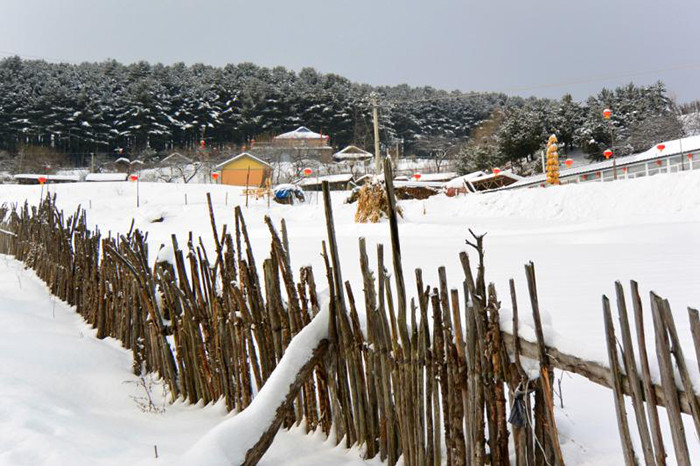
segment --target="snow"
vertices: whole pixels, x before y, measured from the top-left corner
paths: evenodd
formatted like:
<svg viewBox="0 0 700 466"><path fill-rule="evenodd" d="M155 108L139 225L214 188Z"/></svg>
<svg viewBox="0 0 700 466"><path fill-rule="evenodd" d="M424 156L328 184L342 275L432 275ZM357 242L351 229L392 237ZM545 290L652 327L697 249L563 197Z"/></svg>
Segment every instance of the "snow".
<svg viewBox="0 0 700 466"><path fill-rule="evenodd" d="M421 182L446 182L451 180L457 177L457 173L451 172L445 172L441 173L431 173L423 174L422 172L420 178L416 181Z"/></svg>
<svg viewBox="0 0 700 466"><path fill-rule="evenodd" d="M470 181L475 182L487 180L492 179L497 177L504 177L516 180L522 180L522 177L513 173L511 170L502 170L498 174L494 173L483 173L482 175L471 178Z"/></svg>
<svg viewBox="0 0 700 466"><path fill-rule="evenodd" d="M182 461L183 466L191 464L206 464L210 466L228 466L232 464L242 464L247 451L252 447L273 421L277 409L283 402L300 369L310 360L314 349L318 346L319 342L328 336L329 317L327 294L323 308L307 326L293 338L284 355L266 383L247 408L237 415L229 418L210 431L187 452Z"/></svg>
<svg viewBox="0 0 700 466"><path fill-rule="evenodd" d="M77 175L55 175L33 174L18 174L13 176L15 180L26 179L38 180L38 179L43 177L47 179L47 181L61 181L76 182L80 181L80 177Z"/></svg>
<svg viewBox="0 0 700 466"><path fill-rule="evenodd" d="M126 181L129 174L123 173L93 173L86 175L85 182L105 182Z"/></svg>
<svg viewBox="0 0 700 466"><path fill-rule="evenodd" d="M93 465L152 464L155 444L163 461L182 455L187 445L191 445L201 431L212 427L224 412L223 404L207 407L189 406L179 402L167 407L164 414L144 413L131 397L142 397L146 393L136 385L137 379L131 372L132 355L113 339L97 340L92 329L82 321L72 308L52 297L43 283L20 263L5 256L0 256L0 465ZM157 402L162 403L159 390L154 390Z"/></svg>
<svg viewBox="0 0 700 466"><path fill-rule="evenodd" d="M336 175L314 176L310 176L300 180L297 184L301 186L316 185L320 184L324 181L328 181L329 183L348 182L353 179L353 174L334 174Z"/></svg>
<svg viewBox="0 0 700 466"><path fill-rule="evenodd" d="M458 177L454 178L446 183L444 187L451 188L463 188L466 182L470 181L485 175L485 172L481 171L477 171Z"/></svg>
<svg viewBox="0 0 700 466"><path fill-rule="evenodd" d="M374 156L373 154L355 146L351 145L346 147L340 151L333 154L333 159L338 161L349 160L365 160L373 158Z"/></svg>
<svg viewBox="0 0 700 466"><path fill-rule="evenodd" d="M439 194L424 201L399 201L405 216L399 221L406 284L410 297L415 289L414 268L422 267L425 284L438 284L437 267L446 266L449 287L461 289L463 274L458 256L471 229L485 236L487 280L494 282L503 304L502 320L508 326L510 301L507 280L515 278L521 318L521 335L530 339L533 333L523 263L535 262L540 305L545 317L546 340L562 351L607 364L600 295L614 296L614 280L621 280L627 291L630 278L639 281L650 346L653 338L648 297L651 290L669 299L689 368L698 379L686 308L700 306L700 260L700 172L693 171L605 183L585 183L539 189L504 191L451 198ZM0 394L8 393L12 384L26 384L19 391L35 392L41 387L49 387L34 404L27 398L19 404L25 410L18 414L0 397L0 453L54 455L54 464L132 464L135 456L150 458L153 442L163 446L163 457L177 458L218 422L236 418L233 414L222 419L221 407L199 409L177 404L167 410L169 437L150 440L159 432L162 417L129 411L132 401L121 392L130 388L130 355L109 342L96 342L76 317L62 334L83 334L85 340L94 342L75 358L63 356L56 362L62 351L59 339L48 336L36 364L56 364L62 374L68 372L87 379L78 387L49 373L39 381L40 366L13 374L5 370L37 344L30 337L36 320L51 319L53 304L43 288L30 288L22 277L23 290L10 289L18 279L0 270L0 304L9 299L38 300L29 306L8 305L0 308ZM171 252L158 247L171 244L170 235L175 232L183 245L188 231L203 238L204 246L213 248L205 194L210 191L219 229L225 224L233 231L233 206L242 203L255 258L267 257L271 240L262 215L269 214L276 226L285 217L289 234L291 266L296 271L300 265L312 265L318 277L322 277L321 241L326 237L322 201L287 206L251 198L247 210L241 188L218 185L140 183L141 207L136 209L136 184L120 183L79 183L51 186L60 208L70 211L93 200L86 217L90 225L112 233L127 231L133 217L137 227L148 233L150 261L167 260ZM563 375L564 408L557 407L557 419L568 464L605 466L623 464L611 391L575 376ZM366 237L368 251L375 251L377 243L390 244L388 223L359 225L353 221L356 205L345 205L346 192L333 192L332 199L343 276L359 294L362 288L357 240ZM315 436L304 436L298 430L280 434L262 464L303 464L313 466L344 461L360 463L357 452L346 453ZM23 445L12 432L29 429L24 420L32 416L42 420L44 430L81 429L63 442L50 440L46 449L38 437ZM98 397L84 393L92 382L89 358L102 344L122 356L99 366L104 376L96 379ZM0 202L39 202L40 186L0 185ZM65 397L81 410L66 424L52 411ZM688 423L691 457L700 457L700 447ZM93 412L113 414L118 421L91 422ZM70 310L57 302L56 315L66 320ZM104 461L74 456L95 454L101 444ZM83 435L93 444L70 449ZM0 463L23 464L20 460L1 457ZM660 410L664 429L668 429L665 412ZM83 398L91 400L89 409L79 402ZM651 351L652 372L657 370L654 355ZM371 267L376 268L375 254L370 253ZM217 459L228 453L219 448ZM151 223L160 215L164 221Z"/></svg>
<svg viewBox="0 0 700 466"><path fill-rule="evenodd" d="M155 404L165 412L143 412L136 400L145 397L145 391L137 385L138 379L131 371L132 354L111 338L98 340L93 329L85 323L73 308L54 298L36 275L21 263L7 256L0 255L0 464L7 466L41 465L46 466L175 465L203 434L246 414L226 416L224 402L204 406L186 404L180 401L167 405L157 382L152 393ZM269 466L340 465L350 466L381 463L361 461L359 450L348 451L317 434L306 436L300 427L287 432L281 432L260 464ZM318 331L313 335L305 333L310 339L322 335L322 315L310 327ZM214 464L203 459L186 464ZM155 459L155 445L159 458ZM196 457L196 449L189 457Z"/></svg>
<svg viewBox="0 0 700 466"><path fill-rule="evenodd" d="M275 139L321 139L325 137L319 133L316 133L303 126L292 131L276 136Z"/></svg>

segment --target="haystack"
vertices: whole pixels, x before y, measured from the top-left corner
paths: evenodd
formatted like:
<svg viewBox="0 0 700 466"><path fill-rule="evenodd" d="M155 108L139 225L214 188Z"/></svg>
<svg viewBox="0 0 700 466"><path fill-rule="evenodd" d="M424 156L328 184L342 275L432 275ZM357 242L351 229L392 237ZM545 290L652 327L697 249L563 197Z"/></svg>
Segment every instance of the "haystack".
<svg viewBox="0 0 700 466"><path fill-rule="evenodd" d="M388 218L389 206L387 194L383 184L376 182L372 182L365 185L359 190L359 194L357 210L355 216L356 223L377 223L383 218ZM396 210L398 215L402 216L402 209L397 205Z"/></svg>

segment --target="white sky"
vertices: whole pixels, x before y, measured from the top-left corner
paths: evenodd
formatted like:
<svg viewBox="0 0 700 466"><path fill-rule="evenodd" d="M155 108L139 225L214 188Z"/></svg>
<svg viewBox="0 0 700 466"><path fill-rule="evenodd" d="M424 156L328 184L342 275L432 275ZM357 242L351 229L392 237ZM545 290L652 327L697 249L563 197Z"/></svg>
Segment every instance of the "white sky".
<svg viewBox="0 0 700 466"><path fill-rule="evenodd" d="M281 65L298 71L305 65L371 84L397 84L426 85L449 90L503 91L514 94L558 97L567 92L581 99L605 86L612 87L632 81L643 85L662 79L680 102L700 98L696 83L700 81L700 2L694 0L242 0L0 0L0 56L17 55L73 62L100 61L109 58L128 63L140 60L167 63L181 62L220 65L249 61L266 66Z"/></svg>

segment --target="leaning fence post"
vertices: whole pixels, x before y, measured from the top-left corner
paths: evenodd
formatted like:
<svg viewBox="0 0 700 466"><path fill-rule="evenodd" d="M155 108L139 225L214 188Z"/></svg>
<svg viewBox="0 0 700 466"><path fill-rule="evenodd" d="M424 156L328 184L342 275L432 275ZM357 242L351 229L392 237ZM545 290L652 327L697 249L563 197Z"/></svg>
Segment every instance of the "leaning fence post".
<svg viewBox="0 0 700 466"><path fill-rule="evenodd" d="M666 401L666 409L671 427L672 438L677 461L680 466L690 466L691 463L682 420L680 412L680 404L678 396L678 391L673 372L667 330L662 317L661 299L651 291L650 295L655 334L656 338L656 350L661 376L662 385Z"/></svg>
<svg viewBox="0 0 700 466"><path fill-rule="evenodd" d="M553 451L557 464L562 465L564 464L562 451L560 446L555 418L550 377L551 366L549 360L546 350L537 295L536 281L534 263L531 262L525 265L526 274L532 309L539 352L540 370L540 376L542 383L542 392L546 407L545 411L547 422L547 428Z"/></svg>
<svg viewBox="0 0 700 466"><path fill-rule="evenodd" d="M621 283L619 281L615 283L618 310L623 347L623 358L625 370L628 380L638 429L645 461L646 465L654 465L654 455L646 415L644 409L642 390L637 369L636 360L632 343L631 334L624 293Z"/></svg>
<svg viewBox="0 0 700 466"><path fill-rule="evenodd" d="M615 400L615 406L619 431L623 448L623 452L626 465L636 465L637 461L635 453L633 448L628 424L623 392L620 377L620 372L616 342L609 301L604 295L602 299L603 305L606 339L610 369L611 385L613 389Z"/></svg>
<svg viewBox="0 0 700 466"><path fill-rule="evenodd" d="M641 299L639 293L637 281L631 280L631 289L632 301L635 319L635 325L642 372L644 393L652 436L654 446L655 458L658 466L665 466L666 453L660 426L657 404L656 394L651 377L647 352Z"/></svg>

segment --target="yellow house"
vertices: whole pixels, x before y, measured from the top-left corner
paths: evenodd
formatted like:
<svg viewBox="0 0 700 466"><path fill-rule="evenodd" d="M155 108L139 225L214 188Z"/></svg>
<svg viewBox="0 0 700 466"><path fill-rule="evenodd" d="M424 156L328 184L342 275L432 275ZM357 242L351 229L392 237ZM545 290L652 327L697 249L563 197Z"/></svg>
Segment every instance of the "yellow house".
<svg viewBox="0 0 700 466"><path fill-rule="evenodd" d="M264 161L251 154L244 152L216 166L216 169L221 171L221 183L229 185L259 187L263 187L272 174L272 166Z"/></svg>

